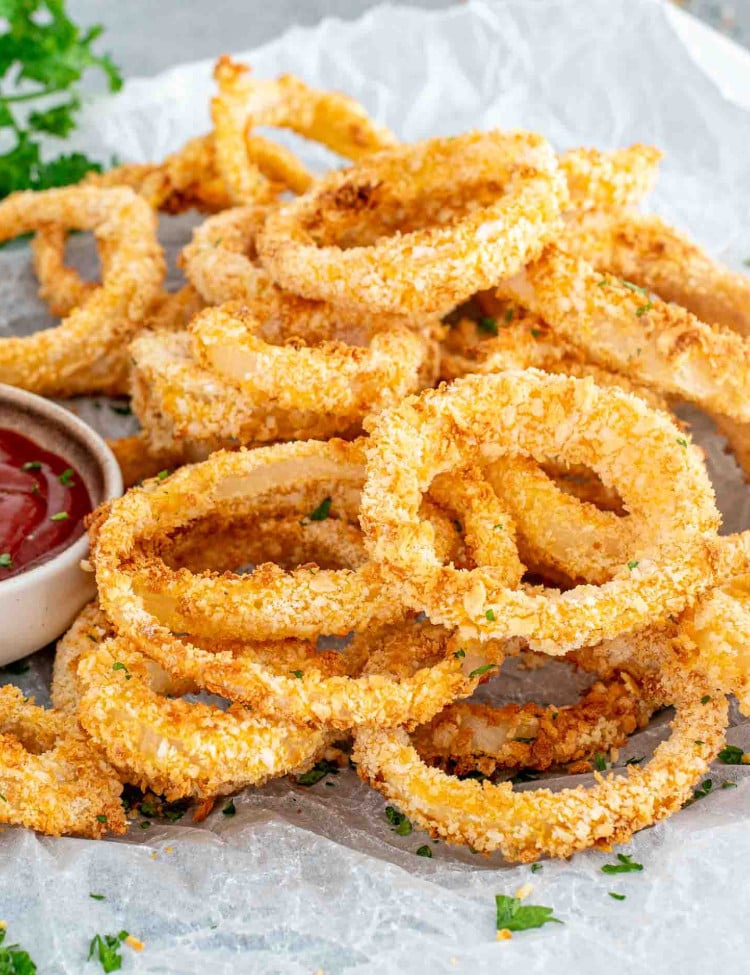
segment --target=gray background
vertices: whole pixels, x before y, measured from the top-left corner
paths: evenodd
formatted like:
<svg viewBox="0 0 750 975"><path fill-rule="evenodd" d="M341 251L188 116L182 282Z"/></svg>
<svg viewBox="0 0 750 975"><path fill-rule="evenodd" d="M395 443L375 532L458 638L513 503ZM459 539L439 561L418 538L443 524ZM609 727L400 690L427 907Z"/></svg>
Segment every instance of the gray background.
<svg viewBox="0 0 750 975"><path fill-rule="evenodd" d="M69 0L68 7L74 19L81 24L103 23L107 29L103 44L113 55L127 76L154 74L176 63L215 56L219 53L244 50L267 41L293 24L312 25L328 15L351 20L378 4L372 0L212 0ZM719 2L715 0L685 0L680 5L728 35L750 47L750 0ZM411 0L407 5L436 10L452 6L456 0Z"/></svg>

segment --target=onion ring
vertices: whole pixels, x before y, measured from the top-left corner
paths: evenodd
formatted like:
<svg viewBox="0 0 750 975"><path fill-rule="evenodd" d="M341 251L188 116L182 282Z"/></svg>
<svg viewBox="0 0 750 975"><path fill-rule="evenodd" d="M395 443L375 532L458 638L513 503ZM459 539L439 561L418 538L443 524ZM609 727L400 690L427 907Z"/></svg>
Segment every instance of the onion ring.
<svg viewBox="0 0 750 975"><path fill-rule="evenodd" d="M559 158L560 167L566 178L572 208L582 210L632 206L638 204L653 188L663 154L658 148L642 144L636 144L629 147L606 152L590 148L576 148L563 153Z"/></svg>
<svg viewBox="0 0 750 975"><path fill-rule="evenodd" d="M0 822L24 826L54 836L65 834L98 838L108 833L124 833L126 822L120 798L122 786L110 767L99 755L80 729L74 717L36 707L31 701L26 701L18 688L6 684L0 691Z"/></svg>
<svg viewBox="0 0 750 975"><path fill-rule="evenodd" d="M730 329L705 324L681 306L666 303L637 286L604 276L585 261L551 244L539 259L513 278L503 282L499 290L502 296L512 298L540 315L567 341L582 348L593 361L712 411L744 421L750 420L748 356L744 338Z"/></svg>
<svg viewBox="0 0 750 975"><path fill-rule="evenodd" d="M726 699L695 671L683 671L668 642L655 640L648 650L659 669L653 671L654 694L674 704L676 711L670 739L659 745L645 766L628 766L625 776L596 777L596 784L587 790L580 786L555 793L545 789L516 792L511 785L457 779L424 764L404 729L361 728L356 735L353 757L361 777L397 804L412 821L447 841L464 843L481 852L501 851L507 860L529 862L544 854L565 858L590 846L607 848L630 840L633 833L675 812L690 797L693 786L723 743L727 717ZM648 644L648 636L639 638L639 644Z"/></svg>
<svg viewBox="0 0 750 975"><path fill-rule="evenodd" d="M278 284L304 297L410 315L447 311L474 293L511 274L539 254L544 243L558 227L559 214L567 192L551 146L540 135L492 132L431 140L385 151L344 171L327 175L308 193L269 215L257 241L262 261Z"/></svg>
<svg viewBox="0 0 750 975"><path fill-rule="evenodd" d="M215 130L216 166L234 203L253 203L268 196L268 186L259 166L249 158L246 141L255 126L272 126L290 129L302 136L319 142L346 158L355 159L396 144L396 139L386 128L376 125L357 102L346 95L309 88L299 79L287 74L275 80L255 81L250 77L250 68L224 55L217 62L213 71L219 90L210 105Z"/></svg>
<svg viewBox="0 0 750 975"><path fill-rule="evenodd" d="M8 239L50 223L94 231L99 239L106 241L107 259L102 283L81 307L77 308L57 327L37 332L29 336L0 338L0 381L19 386L41 394L65 396L109 389L112 381L110 355L128 340L142 324L151 302L158 292L164 273L163 255L156 240L154 215L145 203L126 189L104 191L88 188L73 187L36 193L17 193L0 203L0 238Z"/></svg>
<svg viewBox="0 0 750 975"><path fill-rule="evenodd" d="M648 409L643 402L616 389L599 390L592 382L528 371L465 377L452 385L405 400L401 406L378 415L372 424L361 519L371 557L383 564L402 587L403 597L432 620L481 637L525 636L533 648L556 654L639 628L684 608L691 596L710 585L719 547L715 535L705 527L719 525L712 490L698 451L691 450L669 418ZM507 587L488 566L466 572L440 565L431 551L430 534L418 516L419 500L435 475L470 463L482 450L500 455L516 451L542 461L551 453L573 463L582 463L596 471L605 483L617 487L639 529L639 545L632 555L633 567L624 566L605 585L577 587L569 592L536 595ZM648 473L649 463L658 464L660 484Z"/></svg>

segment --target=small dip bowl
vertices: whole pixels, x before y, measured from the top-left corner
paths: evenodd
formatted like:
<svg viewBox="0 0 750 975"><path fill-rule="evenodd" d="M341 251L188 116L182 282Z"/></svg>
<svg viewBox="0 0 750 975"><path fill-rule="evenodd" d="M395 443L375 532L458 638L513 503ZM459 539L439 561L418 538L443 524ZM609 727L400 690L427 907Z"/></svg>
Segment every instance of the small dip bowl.
<svg viewBox="0 0 750 975"><path fill-rule="evenodd" d="M88 554L88 540L85 534L73 540L69 546L47 561L15 576L0 581L0 665L4 665L40 649L61 635L72 622L79 611L95 594L94 574L82 570L80 563ZM38 443L42 447L68 460L85 482L93 507L120 495L124 489L117 460L103 439L90 427L69 411L48 400L20 389L0 384L0 427L15 431Z"/></svg>

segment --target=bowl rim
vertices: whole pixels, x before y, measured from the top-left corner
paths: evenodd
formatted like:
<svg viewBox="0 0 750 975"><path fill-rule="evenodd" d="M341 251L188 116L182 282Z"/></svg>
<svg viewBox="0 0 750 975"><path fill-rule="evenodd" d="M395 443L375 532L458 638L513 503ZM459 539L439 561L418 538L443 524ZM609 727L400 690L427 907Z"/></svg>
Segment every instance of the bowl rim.
<svg viewBox="0 0 750 975"><path fill-rule="evenodd" d="M27 411L41 415L55 423L86 449L98 464L103 476L103 486L101 504L120 496L124 490L121 471L114 454L102 436L92 427L68 409L50 400L20 388L0 383L0 402L17 405ZM44 581L85 558L89 543L88 534L84 532L55 556L35 567L21 572L16 576L0 581L0 595L10 595L26 587Z"/></svg>

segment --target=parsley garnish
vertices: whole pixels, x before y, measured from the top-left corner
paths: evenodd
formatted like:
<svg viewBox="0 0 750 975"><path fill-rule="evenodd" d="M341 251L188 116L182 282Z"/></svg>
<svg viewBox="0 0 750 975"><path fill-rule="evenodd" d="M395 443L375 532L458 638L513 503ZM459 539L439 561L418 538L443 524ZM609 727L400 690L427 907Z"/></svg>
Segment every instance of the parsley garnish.
<svg viewBox="0 0 750 975"><path fill-rule="evenodd" d="M743 759L745 753L742 748L732 745L727 745L718 753L718 758L722 763L732 765L739 765L744 764Z"/></svg>
<svg viewBox="0 0 750 975"><path fill-rule="evenodd" d="M68 520L70 517L69 513L65 511L61 511L51 516L50 520L54 522L63 521Z"/></svg>
<svg viewBox="0 0 750 975"><path fill-rule="evenodd" d="M496 894L496 926L498 931L505 930L517 932L540 927L549 922L564 923L553 916L553 908L537 905L526 905L518 898L502 894Z"/></svg>
<svg viewBox="0 0 750 975"><path fill-rule="evenodd" d="M606 864L601 867L601 871L607 874L615 874L635 872L641 872L644 868L642 864L633 861L631 855L617 854L618 863L614 864Z"/></svg>
<svg viewBox="0 0 750 975"><path fill-rule="evenodd" d="M4 945L6 934L5 929L0 929L0 974L5 975L36 975L37 969L35 964L27 952L20 948L19 944Z"/></svg>
<svg viewBox="0 0 750 975"><path fill-rule="evenodd" d="M613 899L619 901L623 901L626 899L626 895L614 892L609 892L609 896Z"/></svg>
<svg viewBox="0 0 750 975"><path fill-rule="evenodd" d="M67 468L63 473L59 475L58 480L60 484L66 487L72 487L76 485L73 479L74 475L74 470L71 468Z"/></svg>
<svg viewBox="0 0 750 975"><path fill-rule="evenodd" d="M634 757L628 759L625 764L628 765L637 765L643 762L644 758L642 757Z"/></svg>
<svg viewBox="0 0 750 975"><path fill-rule="evenodd" d="M10 553L0 553L0 568L4 568L8 569L12 568L12 561Z"/></svg>
<svg viewBox="0 0 750 975"><path fill-rule="evenodd" d="M639 565L639 561L634 560L627 562L627 565L628 569L632 571L634 569Z"/></svg>
<svg viewBox="0 0 750 975"><path fill-rule="evenodd" d="M598 287L603 287L608 285L609 281L605 278L606 279L601 279L597 284Z"/></svg>
<svg viewBox="0 0 750 975"><path fill-rule="evenodd" d="M89 893L89 897L92 899L99 901L105 900L105 895L93 893Z"/></svg>
<svg viewBox="0 0 750 975"><path fill-rule="evenodd" d="M505 312L503 318L504 316L504 320L508 325L514 319L515 310L513 307L509 307Z"/></svg>
<svg viewBox="0 0 750 975"><path fill-rule="evenodd" d="M641 317L650 311L653 307L653 302L649 301L645 304L640 306L636 309L636 313L637 317Z"/></svg>
<svg viewBox="0 0 750 975"><path fill-rule="evenodd" d="M706 797L710 794L713 788L713 781L710 779L706 779L693 791L693 798L687 801L690 803Z"/></svg>
<svg viewBox="0 0 750 975"><path fill-rule="evenodd" d="M40 470L43 464L39 461L31 461L23 464L21 469L25 472L32 471Z"/></svg>
<svg viewBox="0 0 750 975"><path fill-rule="evenodd" d="M540 863L536 862L531 865L531 872L534 873L541 871L543 869L543 865Z"/></svg>
<svg viewBox="0 0 750 975"><path fill-rule="evenodd" d="M705 705L711 701L711 696L709 695L704 695L701 699L700 703Z"/></svg>
<svg viewBox="0 0 750 975"><path fill-rule="evenodd" d="M99 961L105 973L109 973L120 970L122 966L122 958L120 953L121 945L129 936L127 931L123 930L114 935L95 935L90 942L88 960L95 959Z"/></svg>
<svg viewBox="0 0 750 975"><path fill-rule="evenodd" d="M125 664L119 661L115 661L113 665L113 671L125 671L124 675L127 680L131 680L132 676Z"/></svg>
<svg viewBox="0 0 750 975"><path fill-rule="evenodd" d="M298 679L302 679L304 675L302 670L293 670L289 672L294 676L294 677Z"/></svg>
<svg viewBox="0 0 750 975"><path fill-rule="evenodd" d="M164 480L170 475L170 471L166 469L157 473L156 478L160 481Z"/></svg>
<svg viewBox="0 0 750 975"><path fill-rule="evenodd" d="M106 815L104 814L99 814L96 816L96 820L101 823L107 823L108 819Z"/></svg>
<svg viewBox="0 0 750 975"><path fill-rule="evenodd" d="M497 664L490 663L481 666L472 671L468 675L470 679L476 677L482 676L483 675L492 669L498 666Z"/></svg>
<svg viewBox="0 0 750 975"><path fill-rule="evenodd" d="M684 438L677 438L677 443L681 446L685 448L688 446L687 440Z"/></svg>
<svg viewBox="0 0 750 975"><path fill-rule="evenodd" d="M737 783L733 781L729 780L727 780L722 783L722 789L735 788L737 787Z"/></svg>
<svg viewBox="0 0 750 975"><path fill-rule="evenodd" d="M498 333L498 327L496 319L491 317L480 317L477 324L480 331L496 336Z"/></svg>
<svg viewBox="0 0 750 975"><path fill-rule="evenodd" d="M607 766L606 756L600 752L596 752L594 758L594 765L597 771L602 771L606 770Z"/></svg>
<svg viewBox="0 0 750 975"><path fill-rule="evenodd" d="M326 520L329 516L332 500L330 496L324 499L308 516L311 521L321 521Z"/></svg>
<svg viewBox="0 0 750 975"><path fill-rule="evenodd" d="M233 800L230 799L225 805L222 810L222 814L225 816L230 817L234 816L236 813L236 808Z"/></svg>
<svg viewBox="0 0 750 975"><path fill-rule="evenodd" d="M312 786L329 774L335 775L339 773L339 768L336 763L323 759L317 763L310 769L296 778L297 784L304 786Z"/></svg>
<svg viewBox="0 0 750 975"><path fill-rule="evenodd" d="M458 651L454 652L453 656L456 658L465 658L466 654L465 650L463 649L459 649Z"/></svg>
<svg viewBox="0 0 750 975"><path fill-rule="evenodd" d="M644 295L648 295L648 291L646 288L640 287L633 283L624 279L621 279L621 284L626 288L638 294Z"/></svg>
<svg viewBox="0 0 750 975"><path fill-rule="evenodd" d="M386 818L393 828L392 831L401 836L406 836L410 835L413 829L411 822L407 817L392 806L386 806L385 813Z"/></svg>
<svg viewBox="0 0 750 975"><path fill-rule="evenodd" d="M46 162L42 160L42 137L67 138L75 127L82 100L77 84L89 68L98 69L105 74L110 91L117 91L122 85L121 74L108 56L95 54L92 47L104 29L98 25L82 31L67 15L62 0L10 0L2 6L2 15L7 28L0 38L2 76L13 81L14 92L0 91L0 126L12 133L14 141L10 149L0 156L0 197L21 189L37 190L78 182L89 170L100 170L101 166L80 153L63 154Z"/></svg>
<svg viewBox="0 0 750 975"><path fill-rule="evenodd" d="M491 622L495 622L495 615L494 610L490 609L488 609L485 614L486 621L487 620Z"/></svg>
<svg viewBox="0 0 750 975"><path fill-rule="evenodd" d="M542 335L542 331L538 329L534 328L533 328L529 331L533 338L537 339L538 338Z"/></svg>
<svg viewBox="0 0 750 975"><path fill-rule="evenodd" d="M416 855L421 857L432 858L433 854L431 849L428 845L424 845L419 847L416 851Z"/></svg>

